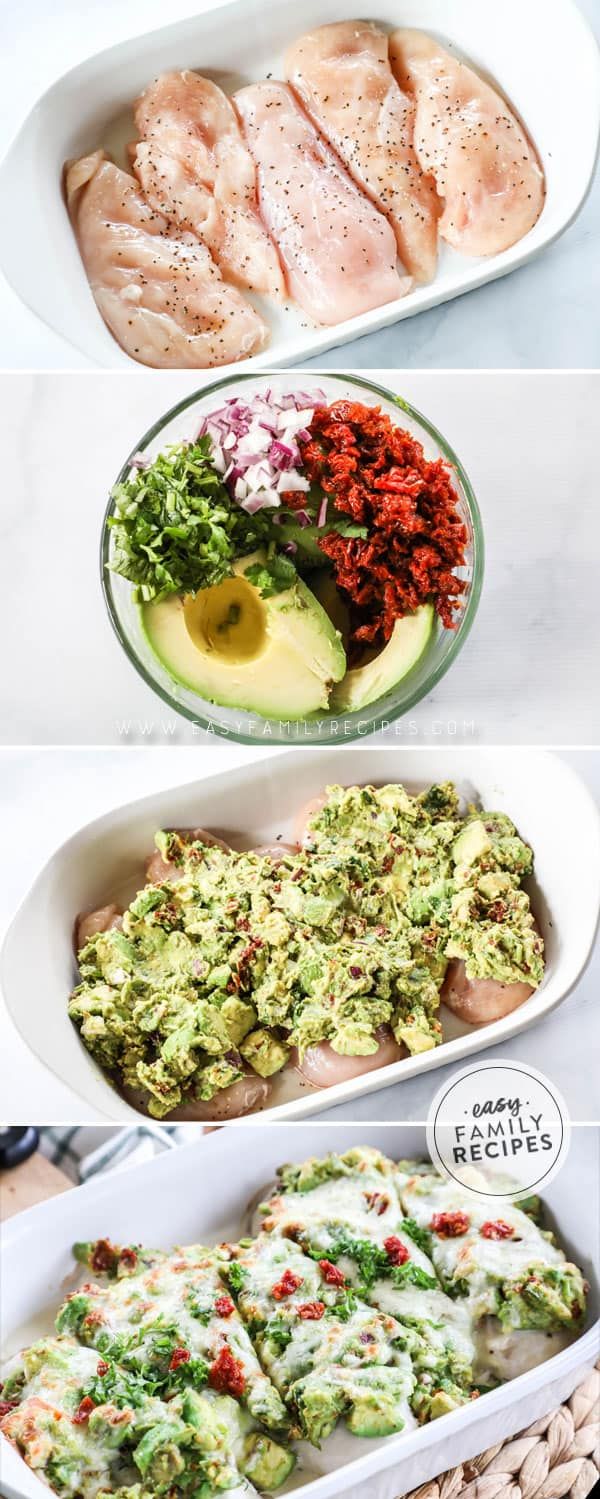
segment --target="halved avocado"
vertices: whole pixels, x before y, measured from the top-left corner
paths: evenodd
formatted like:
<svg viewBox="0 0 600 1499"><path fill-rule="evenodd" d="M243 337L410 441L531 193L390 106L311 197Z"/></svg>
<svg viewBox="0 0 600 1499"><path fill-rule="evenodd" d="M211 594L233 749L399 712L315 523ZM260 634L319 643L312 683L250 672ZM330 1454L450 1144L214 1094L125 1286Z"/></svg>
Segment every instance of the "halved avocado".
<svg viewBox="0 0 600 1499"><path fill-rule="evenodd" d="M290 589L265 599L244 574L254 563L265 564L265 553L257 552L234 563L234 574L216 586L191 596L176 595L142 606L142 624L151 647L173 678L212 703L254 711L262 716L299 720L327 707L332 686L344 675L346 660L341 638L321 606L299 576Z"/></svg>
<svg viewBox="0 0 600 1499"><path fill-rule="evenodd" d="M330 706L337 711L359 710L382 697L394 687L417 663L427 646L431 636L435 617L433 605L425 604L413 613L396 621L391 638L382 651L365 665L349 670L333 691Z"/></svg>

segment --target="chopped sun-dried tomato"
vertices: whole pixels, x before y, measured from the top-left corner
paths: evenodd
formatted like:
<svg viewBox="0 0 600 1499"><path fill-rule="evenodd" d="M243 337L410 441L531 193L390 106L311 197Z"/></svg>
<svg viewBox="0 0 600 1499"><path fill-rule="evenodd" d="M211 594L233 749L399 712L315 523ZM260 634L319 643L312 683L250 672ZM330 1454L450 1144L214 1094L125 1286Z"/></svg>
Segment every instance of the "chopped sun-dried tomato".
<svg viewBox="0 0 600 1499"><path fill-rule="evenodd" d="M458 495L452 483L450 466L443 460L427 461L422 445L377 408L357 402L339 401L316 409L310 425L310 440L301 446L306 477L320 485L339 511L366 530L366 536L343 536L331 529L317 544L333 565L333 577L350 609L350 655L353 662L365 646L383 647L391 636L395 622L430 599L445 626L452 629L466 584L455 572L464 565L467 531L458 511ZM289 495L284 502L292 507L306 497Z"/></svg>
<svg viewBox="0 0 600 1499"><path fill-rule="evenodd" d="M83 1320L83 1328L90 1331L103 1324L104 1320L104 1315L98 1308L89 1312Z"/></svg>
<svg viewBox="0 0 600 1499"><path fill-rule="evenodd" d="M130 1247L126 1247L121 1250L119 1257L119 1266L128 1270L134 1270L137 1266L138 1260L138 1256L135 1250Z"/></svg>
<svg viewBox="0 0 600 1499"><path fill-rule="evenodd" d="M487 1239L500 1240L514 1237L515 1227L500 1219L495 1221L489 1221L484 1222L480 1229L480 1235Z"/></svg>
<svg viewBox="0 0 600 1499"><path fill-rule="evenodd" d="M0 1400L0 1421L11 1411L16 1408L18 1402L12 1401Z"/></svg>
<svg viewBox="0 0 600 1499"><path fill-rule="evenodd" d="M278 1301L283 1299L290 1295L303 1284L303 1278L288 1269L283 1274L279 1282L274 1285L271 1290L272 1296Z"/></svg>
<svg viewBox="0 0 600 1499"><path fill-rule="evenodd" d="M225 1318L231 1316L235 1309L232 1299L226 1295L218 1296L215 1302L215 1310L218 1316Z"/></svg>
<svg viewBox="0 0 600 1499"><path fill-rule="evenodd" d="M76 1413L72 1418L73 1424L85 1424L88 1420L91 1413L95 1408L95 1404L90 1396L86 1396L81 1402Z"/></svg>
<svg viewBox="0 0 600 1499"><path fill-rule="evenodd" d="M97 1375L100 1377L104 1377L109 1371L109 1364L103 1360L100 1360L97 1366Z"/></svg>
<svg viewBox="0 0 600 1499"><path fill-rule="evenodd" d="M374 1191L372 1192L365 1192L364 1195L369 1211L374 1211L377 1216L381 1216L386 1210L389 1205L389 1199L385 1194Z"/></svg>
<svg viewBox="0 0 600 1499"><path fill-rule="evenodd" d="M94 1246L90 1263L92 1269L98 1272L109 1272L114 1269L119 1257L119 1252L111 1243L109 1239L99 1239Z"/></svg>
<svg viewBox="0 0 600 1499"><path fill-rule="evenodd" d="M179 1347L174 1350L169 1363L169 1371L173 1372L181 1365L189 1362L191 1357L190 1353L186 1348Z"/></svg>
<svg viewBox="0 0 600 1499"><path fill-rule="evenodd" d="M346 1285L346 1280L342 1271L326 1258L318 1261L319 1268L326 1283L335 1286L342 1287Z"/></svg>
<svg viewBox="0 0 600 1499"><path fill-rule="evenodd" d="M384 1240L384 1248L390 1262L394 1265L401 1266L411 1258L408 1249L399 1237L392 1235Z"/></svg>
<svg viewBox="0 0 600 1499"><path fill-rule="evenodd" d="M304 1303L297 1308L300 1317L305 1320L320 1320L325 1312L325 1305L322 1301L315 1300L315 1301Z"/></svg>
<svg viewBox="0 0 600 1499"><path fill-rule="evenodd" d="M431 1231L435 1232L440 1238L449 1238L460 1237L467 1233L470 1225L470 1219L468 1215L460 1210L453 1212L443 1212L433 1215L429 1226Z"/></svg>
<svg viewBox="0 0 600 1499"><path fill-rule="evenodd" d="M241 1362L235 1358L228 1347L223 1346L209 1371L209 1382L212 1388L222 1393L228 1393L239 1398L245 1393L246 1381Z"/></svg>

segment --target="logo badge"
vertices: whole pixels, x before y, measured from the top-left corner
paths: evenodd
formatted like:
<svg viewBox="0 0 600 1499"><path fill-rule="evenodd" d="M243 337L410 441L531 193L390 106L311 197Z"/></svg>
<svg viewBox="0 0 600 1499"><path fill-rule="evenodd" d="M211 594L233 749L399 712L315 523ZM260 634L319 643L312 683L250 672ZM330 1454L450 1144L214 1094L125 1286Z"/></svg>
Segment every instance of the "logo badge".
<svg viewBox="0 0 600 1499"><path fill-rule="evenodd" d="M427 1126L427 1141L432 1160L441 1173L473 1192L503 1201L516 1201L543 1190L564 1163L570 1144L570 1121L564 1099L546 1076L525 1064L500 1059L465 1068L446 1082L432 1101Z"/></svg>

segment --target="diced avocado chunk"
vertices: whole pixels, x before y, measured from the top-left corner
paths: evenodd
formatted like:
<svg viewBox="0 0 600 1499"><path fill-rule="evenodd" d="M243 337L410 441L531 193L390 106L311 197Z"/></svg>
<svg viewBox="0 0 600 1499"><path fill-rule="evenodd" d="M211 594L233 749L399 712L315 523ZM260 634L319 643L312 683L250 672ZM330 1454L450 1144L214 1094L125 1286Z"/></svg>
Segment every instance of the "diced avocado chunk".
<svg viewBox="0 0 600 1499"><path fill-rule="evenodd" d="M92 1305L90 1297L82 1293L76 1293L68 1298L60 1309L56 1319L55 1327L58 1333L77 1333L83 1320L90 1310Z"/></svg>
<svg viewBox="0 0 600 1499"><path fill-rule="evenodd" d="M243 1457L240 1465L245 1475L258 1489L270 1492L280 1487L292 1471L296 1461L294 1453L282 1447L263 1433L252 1433L246 1440Z"/></svg>
<svg viewBox="0 0 600 1499"><path fill-rule="evenodd" d="M452 857L455 864L461 864L470 865L491 847L491 841L482 821L477 819L467 823L454 842L452 849Z"/></svg>
<svg viewBox="0 0 600 1499"><path fill-rule="evenodd" d="M254 1069L261 1076L266 1078L280 1070L287 1062L289 1055L289 1048L278 1041L263 1027L251 1032L241 1044L239 1049L243 1057Z"/></svg>
<svg viewBox="0 0 600 1499"><path fill-rule="evenodd" d="M256 1023L256 1011L252 1005L236 996L231 996L226 999L221 1007L221 1015L232 1043L238 1047Z"/></svg>
<svg viewBox="0 0 600 1499"><path fill-rule="evenodd" d="M179 1444L187 1436L187 1427L181 1420L159 1422L146 1432L134 1452L134 1460L143 1478L150 1477L153 1483L169 1485L184 1469L185 1463Z"/></svg>
<svg viewBox="0 0 600 1499"><path fill-rule="evenodd" d="M325 1376L310 1375L292 1386L291 1397L297 1411L303 1433L312 1444L318 1447L333 1431L340 1416L346 1407L347 1401L343 1388L330 1383Z"/></svg>
<svg viewBox="0 0 600 1499"><path fill-rule="evenodd" d="M586 1287L581 1273L576 1266L569 1264L558 1267L533 1263L513 1281L506 1281L501 1289L497 1311L497 1315L503 1327L545 1331L558 1331L566 1325L579 1325L584 1317L586 1302Z"/></svg>
<svg viewBox="0 0 600 1499"><path fill-rule="evenodd" d="M347 1427L354 1435L366 1438L384 1437L402 1429L404 1422L399 1416L393 1400L382 1402L380 1395L374 1391L366 1391L363 1397L355 1403L346 1418Z"/></svg>

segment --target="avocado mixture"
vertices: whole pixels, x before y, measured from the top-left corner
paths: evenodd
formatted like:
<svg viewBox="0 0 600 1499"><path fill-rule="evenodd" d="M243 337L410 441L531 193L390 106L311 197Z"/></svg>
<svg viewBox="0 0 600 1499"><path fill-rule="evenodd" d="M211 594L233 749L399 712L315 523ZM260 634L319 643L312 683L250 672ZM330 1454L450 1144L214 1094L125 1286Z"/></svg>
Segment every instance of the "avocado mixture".
<svg viewBox="0 0 600 1499"><path fill-rule="evenodd" d="M445 782L413 797L401 786L328 788L326 805L310 820L304 848L275 863L269 858L186 841L180 833L163 831L156 835L156 847L174 868L171 880L141 889L124 915L122 929L96 933L79 954L81 981L70 999L69 1012L91 1054L119 1085L137 1091L151 1115L162 1118L183 1103L209 1100L251 1070L267 1078L286 1066L293 1045L301 1058L310 1045L327 1040L339 1054L365 1056L378 1051L377 1028L387 1024L412 1054L440 1044L439 996L449 959L463 958L468 976L539 985L543 975L543 947L522 882L533 868L533 855L506 814L470 809L463 817L454 785Z"/></svg>
<svg viewBox="0 0 600 1499"><path fill-rule="evenodd" d="M430 1163L394 1162L373 1148L360 1147L280 1168L276 1188L259 1209L260 1228L255 1236L209 1248L197 1244L167 1252L101 1240L75 1244L74 1255L92 1278L67 1296L56 1317L56 1336L44 1338L10 1361L2 1389L0 1430L57 1494L91 1499L108 1494L123 1499L210 1499L235 1486L248 1496L280 1489L295 1468L297 1439L321 1446L341 1421L354 1437L381 1438L435 1419L550 1356L581 1331L587 1288L578 1267L569 1263L549 1232L522 1206L510 1202L498 1220L498 1198L485 1196L485 1177L474 1194L437 1175ZM508 1326L514 1367L498 1378L496 1348Z"/></svg>

